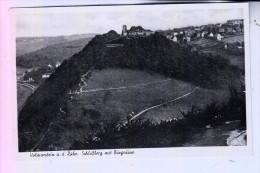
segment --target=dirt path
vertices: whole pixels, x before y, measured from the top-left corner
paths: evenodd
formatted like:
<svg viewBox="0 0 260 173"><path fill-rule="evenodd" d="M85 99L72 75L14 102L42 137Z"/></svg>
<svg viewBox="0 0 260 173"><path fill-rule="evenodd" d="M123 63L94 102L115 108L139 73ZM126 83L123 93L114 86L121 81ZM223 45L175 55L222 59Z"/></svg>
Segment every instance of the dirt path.
<svg viewBox="0 0 260 173"><path fill-rule="evenodd" d="M148 111L154 109L158 107L160 107L171 102L172 102L176 101L180 99L188 96L194 92L199 88L197 87L196 86L193 90L187 93L172 100L167 101L165 102L151 107L143 110L132 117L130 120L131 121L143 114Z"/></svg>
<svg viewBox="0 0 260 173"><path fill-rule="evenodd" d="M128 89L141 87L151 85L157 84L169 81L171 81L171 79L165 79L167 80L162 80L154 82L145 83L137 84L139 85L127 86L118 87L104 88L100 88L85 90L81 89L87 85L87 84L81 87L79 91L70 92L69 94L79 94L83 93L98 92L102 91L117 90Z"/></svg>

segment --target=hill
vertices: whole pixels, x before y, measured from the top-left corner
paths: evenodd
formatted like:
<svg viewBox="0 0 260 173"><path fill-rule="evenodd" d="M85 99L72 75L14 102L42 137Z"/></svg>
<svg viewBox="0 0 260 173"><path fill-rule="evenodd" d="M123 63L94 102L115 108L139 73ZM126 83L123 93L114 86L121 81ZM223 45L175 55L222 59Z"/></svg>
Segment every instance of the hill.
<svg viewBox="0 0 260 173"><path fill-rule="evenodd" d="M100 70L110 68L114 69L119 68L144 71L148 73L158 73L166 77L180 80L191 83L196 86L208 89L228 89L232 87L243 90L243 84L241 77L243 74L235 67L230 65L227 60L219 58L207 56L196 52L192 52L187 48L173 42L158 34L154 34L148 37L131 37L133 38L120 37L115 31L111 31L106 34L97 36L90 41L81 51L72 56L69 60L65 60L45 82L29 97L21 111L18 118L19 138L19 151L25 151L34 149L37 144L41 139L49 130L51 126L58 124L64 118L70 119L67 106L71 99L70 92L78 88L81 82L86 83L91 76L92 70ZM96 109L87 110L84 114L89 115L84 118L83 115L78 114L82 119L86 120L88 116L101 116ZM85 126L79 124L71 129L70 123L63 129L58 129L61 131L67 130L76 131L83 128L87 128L87 120Z"/></svg>
<svg viewBox="0 0 260 173"><path fill-rule="evenodd" d="M61 63L64 60L70 57L83 48L92 38L93 37L86 37L88 38L83 38L75 40L69 41L65 40L67 41L61 43L50 45L46 47L40 49L17 57L17 66L23 67L26 68L47 67L50 63L54 68L57 62Z"/></svg>
<svg viewBox="0 0 260 173"><path fill-rule="evenodd" d="M84 38L88 38L88 37L92 38L97 34L77 34L75 35L66 36L48 37L17 37L16 40L16 56L20 56L25 54L28 53L33 52L37 50L41 49L50 45L67 42Z"/></svg>

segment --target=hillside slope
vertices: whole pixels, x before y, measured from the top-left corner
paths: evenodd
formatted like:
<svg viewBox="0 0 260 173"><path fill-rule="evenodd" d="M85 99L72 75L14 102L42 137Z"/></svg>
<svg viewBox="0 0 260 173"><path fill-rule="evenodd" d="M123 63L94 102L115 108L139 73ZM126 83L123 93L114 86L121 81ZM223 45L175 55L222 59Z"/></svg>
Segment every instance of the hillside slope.
<svg viewBox="0 0 260 173"><path fill-rule="evenodd" d="M66 36L48 37L20 37L16 38L16 56L21 56L28 53L36 51L48 46L56 44L61 43L67 42L84 38L88 38L88 37L92 38L97 34L78 34L74 35Z"/></svg>
<svg viewBox="0 0 260 173"><path fill-rule="evenodd" d="M192 83L196 86L212 89L235 87L242 89L241 75L243 76L237 68L231 65L226 61L222 59L209 57L196 53L192 53L188 49L170 41L161 35L155 34L148 37L134 37L129 39L120 37L116 32L110 31L109 33L97 36L93 39L78 53L72 56L69 60L65 60L62 65L58 67L52 75L29 97L19 115L18 121L19 135L19 151L26 151L34 149L37 144L45 133L62 118L67 116L67 104L70 99L69 92L77 87L81 80L87 80L91 75L93 69L99 70L109 68L123 68L143 70L148 72L150 71L162 74L170 78L174 78ZM115 46L108 46L107 43L115 45Z"/></svg>
<svg viewBox="0 0 260 173"><path fill-rule="evenodd" d="M56 63L60 63L64 60L71 57L73 55L77 52L81 50L93 37L86 37L88 38L83 38L76 40L69 41L65 41L61 43L50 45L46 47L40 49L17 57L17 66L28 68L43 67L47 67L49 64L55 67Z"/></svg>

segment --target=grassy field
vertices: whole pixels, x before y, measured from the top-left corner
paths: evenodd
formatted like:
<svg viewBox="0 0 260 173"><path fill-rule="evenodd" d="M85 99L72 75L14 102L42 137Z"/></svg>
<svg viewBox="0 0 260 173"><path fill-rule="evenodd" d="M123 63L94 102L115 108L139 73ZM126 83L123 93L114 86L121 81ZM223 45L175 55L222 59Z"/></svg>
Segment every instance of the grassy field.
<svg viewBox="0 0 260 173"><path fill-rule="evenodd" d="M102 119L106 120L110 120L115 118L124 121L127 115L133 112L136 114L144 109L178 97L189 92L196 87L189 83L180 81L175 79L169 80L164 76L156 74L149 74L141 71L137 71L117 69L107 69L100 71L94 71L87 85L84 89L89 90L99 88L107 88L127 86L132 86L154 82L159 82L159 83L126 89L113 90L92 92L88 93L83 93L79 95L73 95L73 99L68 106L69 114L72 116L77 114L80 115L83 109L95 109L99 111L102 116ZM162 107L155 109L143 114L143 118L155 121L167 120L172 117L180 117L181 115L179 109L183 111L190 109L192 105L203 108L207 104L211 103L215 101L219 103L228 98L224 96L228 94L222 90L211 90L199 88L198 90L191 95L179 100L175 103L171 103Z"/></svg>

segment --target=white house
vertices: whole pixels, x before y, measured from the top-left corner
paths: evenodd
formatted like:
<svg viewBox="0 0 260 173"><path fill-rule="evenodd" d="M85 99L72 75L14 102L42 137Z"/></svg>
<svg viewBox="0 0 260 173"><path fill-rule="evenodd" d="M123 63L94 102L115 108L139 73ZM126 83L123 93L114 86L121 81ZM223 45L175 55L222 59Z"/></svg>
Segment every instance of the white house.
<svg viewBox="0 0 260 173"><path fill-rule="evenodd" d="M205 32L202 32L201 35L201 37L204 37L205 36Z"/></svg>
<svg viewBox="0 0 260 173"><path fill-rule="evenodd" d="M43 74L42 77L43 78L49 78L51 74L52 73L45 73L47 74Z"/></svg>
<svg viewBox="0 0 260 173"><path fill-rule="evenodd" d="M186 37L188 43L189 41L190 43L190 39L191 40L189 36Z"/></svg>
<svg viewBox="0 0 260 173"><path fill-rule="evenodd" d="M214 37L213 33L211 33L210 32L209 37Z"/></svg>
<svg viewBox="0 0 260 173"><path fill-rule="evenodd" d="M174 32L173 35L176 36L178 35L178 32Z"/></svg>
<svg viewBox="0 0 260 173"><path fill-rule="evenodd" d="M218 33L216 37L218 41L220 41L222 37L220 34L219 35Z"/></svg>
<svg viewBox="0 0 260 173"><path fill-rule="evenodd" d="M52 68L52 65L50 64L47 65L49 66L47 67Z"/></svg>
<svg viewBox="0 0 260 173"><path fill-rule="evenodd" d="M55 66L56 68L60 66L62 64L60 62L56 62Z"/></svg>
<svg viewBox="0 0 260 173"><path fill-rule="evenodd" d="M227 43L226 45L225 43L224 49L227 49L228 47Z"/></svg>
<svg viewBox="0 0 260 173"><path fill-rule="evenodd" d="M178 40L176 36L174 36L172 40L174 41L172 42L177 42L177 40Z"/></svg>

